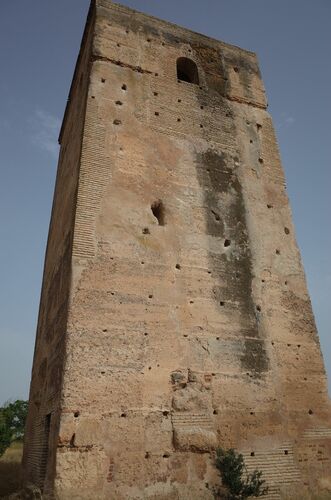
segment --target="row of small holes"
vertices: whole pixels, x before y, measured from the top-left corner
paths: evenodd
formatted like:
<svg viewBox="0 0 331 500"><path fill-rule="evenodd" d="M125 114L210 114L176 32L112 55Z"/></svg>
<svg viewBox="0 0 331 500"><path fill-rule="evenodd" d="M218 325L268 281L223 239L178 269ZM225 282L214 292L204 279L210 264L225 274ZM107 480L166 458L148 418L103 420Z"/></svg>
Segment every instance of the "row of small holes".
<svg viewBox="0 0 331 500"><path fill-rule="evenodd" d="M113 124L116 125L121 125L122 123L123 122L119 119L117 118L113 120ZM123 102L119 100L118 100L114 103L118 106L122 106L123 104ZM128 90L127 89L127 85L125 84L123 84L121 88L124 91ZM101 80L104 84L105 80L104 78L103 78Z"/></svg>
<svg viewBox="0 0 331 500"><path fill-rule="evenodd" d="M149 38L147 38L147 42L151 43L150 42L153 40ZM161 42L161 45L164 46L166 45L165 42ZM177 42L179 45L180 41L181 40L176 40L176 44ZM192 51L192 49L188 49L188 52L191 53ZM125 33L128 34L129 34L129 30L126 30Z"/></svg>
<svg viewBox="0 0 331 500"><path fill-rule="evenodd" d="M154 114L156 116L160 116L160 113L157 111L155 111ZM181 122L181 118L177 118L177 122ZM204 127L203 124L200 124L200 128L203 128Z"/></svg>
<svg viewBox="0 0 331 500"><path fill-rule="evenodd" d="M155 96L158 96L158 92L153 92L154 97ZM182 99L178 99L177 102L180 103L182 102ZM202 105L201 104L200 109L204 109L204 106Z"/></svg>
<svg viewBox="0 0 331 500"><path fill-rule="evenodd" d="M251 457L254 457L255 456L255 452L253 450L250 454ZM284 454L287 455L288 455L288 450L284 450Z"/></svg>

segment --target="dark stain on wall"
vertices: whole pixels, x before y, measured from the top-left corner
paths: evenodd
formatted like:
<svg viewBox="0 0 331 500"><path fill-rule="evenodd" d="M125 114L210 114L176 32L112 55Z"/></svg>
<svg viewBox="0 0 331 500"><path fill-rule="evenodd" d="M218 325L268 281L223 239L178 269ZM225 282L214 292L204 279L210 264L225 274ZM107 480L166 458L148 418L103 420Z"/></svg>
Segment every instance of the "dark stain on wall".
<svg viewBox="0 0 331 500"><path fill-rule="evenodd" d="M203 45L200 43L192 43L192 47L194 52L195 60L199 61L199 64L203 71L205 76L206 84L208 88L208 92L212 95L215 93L225 97L228 91L229 81L227 69L226 64L225 66L223 56L219 48L215 48L207 45Z"/></svg>
<svg viewBox="0 0 331 500"><path fill-rule="evenodd" d="M196 165L199 183L204 192L205 212L207 231L209 235L220 239L220 245L227 245L223 253L209 252L210 267L213 275L218 277L218 282L213 291L217 307L222 308L222 314L234 314L237 322L240 317L240 334L243 341L243 353L241 359L243 370L251 372L253 377L260 377L268 368L268 361L264 346L264 342L259 336L258 319L252 297L252 270L251 257L245 217L245 208L241 185L235 170L234 163L237 159L209 149L203 153L197 154ZM225 210L222 206L222 196L225 200L224 194L231 201Z"/></svg>
<svg viewBox="0 0 331 500"><path fill-rule="evenodd" d="M268 361L263 340L259 337L258 318L251 291L252 285L251 257L246 224L244 204L241 185L233 167L235 158L231 158L224 154L210 149L197 156L196 166L200 184L204 191L204 196L207 232L210 236L230 241L229 251L218 254L209 252L210 266L213 275L219 276L219 285L214 287L213 293L218 306L241 320L240 334L243 344L243 353L241 359L243 370L251 372L254 377L258 377L268 369ZM232 72L237 72L246 96L250 96L250 87L252 75L259 75L259 70L254 60L244 55L224 51L217 45L201 41L201 37L191 33L187 37L177 36L161 28L155 28L149 23L137 24L134 18L130 21L129 30L151 35L173 46L187 45L191 47L193 60L197 62L203 74L208 90L208 98L197 91L197 98L201 106L216 105L229 119L233 117L232 110L226 98L231 89ZM230 195L232 201L225 211L220 205L221 195ZM202 133L208 141L208 127ZM235 137L236 131L233 123L231 134ZM233 253L231 245L236 249Z"/></svg>

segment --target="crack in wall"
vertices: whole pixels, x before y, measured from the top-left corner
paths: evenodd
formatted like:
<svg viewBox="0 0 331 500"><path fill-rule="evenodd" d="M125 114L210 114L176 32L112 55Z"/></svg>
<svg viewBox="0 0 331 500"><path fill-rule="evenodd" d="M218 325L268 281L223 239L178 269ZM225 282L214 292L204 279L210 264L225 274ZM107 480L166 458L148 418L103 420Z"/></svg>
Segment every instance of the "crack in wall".
<svg viewBox="0 0 331 500"><path fill-rule="evenodd" d="M94 62L98 61L107 62L114 64L121 67L131 69L131 70L139 73L148 74L153 74L153 72L142 68L139 66L134 66L130 64L126 63L122 61L106 57L107 56L93 55L92 57L92 61Z"/></svg>

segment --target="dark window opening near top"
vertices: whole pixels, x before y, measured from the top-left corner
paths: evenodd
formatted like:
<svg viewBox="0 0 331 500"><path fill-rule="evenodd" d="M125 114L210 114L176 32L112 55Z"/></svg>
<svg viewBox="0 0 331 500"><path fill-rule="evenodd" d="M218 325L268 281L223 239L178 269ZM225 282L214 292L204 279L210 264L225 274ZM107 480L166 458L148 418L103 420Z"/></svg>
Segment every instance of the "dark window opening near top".
<svg viewBox="0 0 331 500"><path fill-rule="evenodd" d="M197 65L191 59L183 57L177 58L177 79L186 82L195 84L199 85L199 78Z"/></svg>

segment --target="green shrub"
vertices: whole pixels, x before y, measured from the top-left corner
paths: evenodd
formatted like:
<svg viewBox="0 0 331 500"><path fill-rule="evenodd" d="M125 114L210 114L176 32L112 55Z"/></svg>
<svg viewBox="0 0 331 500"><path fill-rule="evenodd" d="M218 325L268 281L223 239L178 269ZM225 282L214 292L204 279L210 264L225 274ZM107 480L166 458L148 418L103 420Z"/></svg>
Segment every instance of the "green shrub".
<svg viewBox="0 0 331 500"><path fill-rule="evenodd" d="M3 422L0 418L0 457L2 456L11 443L11 432L5 422Z"/></svg>
<svg viewBox="0 0 331 500"><path fill-rule="evenodd" d="M243 500L252 496L254 497L258 497L266 494L268 490L265 486L265 480L261 479L262 471L254 470L254 472L249 474L245 465L243 456L235 451L234 449L224 450L220 448L216 450L216 457L215 464L220 474L225 492L223 492L219 489L215 490L215 494L216 498L224 498L228 500Z"/></svg>
<svg viewBox="0 0 331 500"><path fill-rule="evenodd" d="M6 403L4 406L0 407L0 458L13 441L23 439L25 423L27 415L28 405L27 401L18 400L11 403Z"/></svg>

